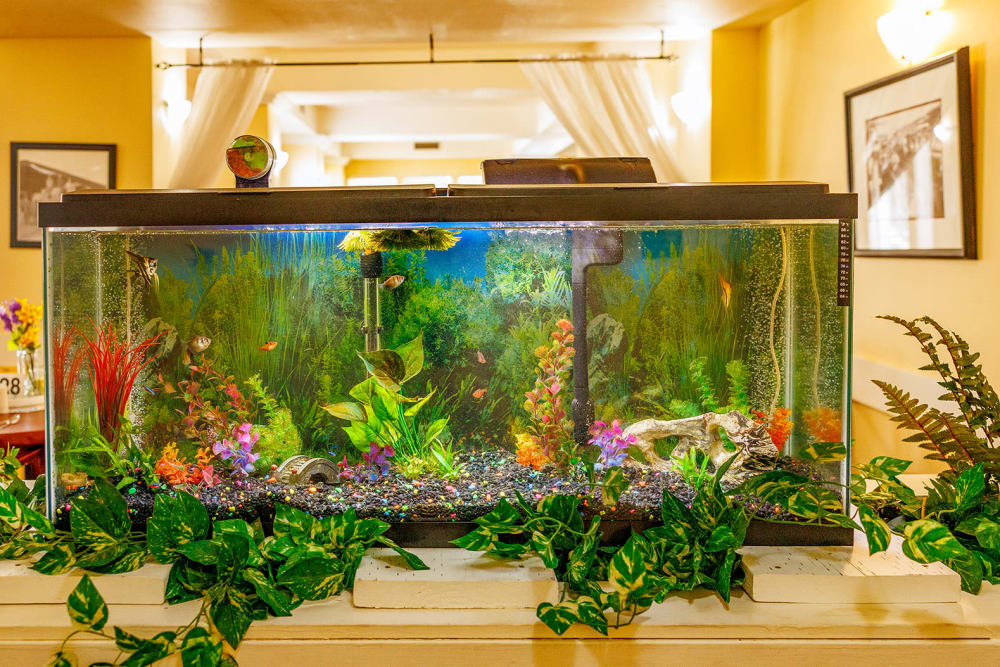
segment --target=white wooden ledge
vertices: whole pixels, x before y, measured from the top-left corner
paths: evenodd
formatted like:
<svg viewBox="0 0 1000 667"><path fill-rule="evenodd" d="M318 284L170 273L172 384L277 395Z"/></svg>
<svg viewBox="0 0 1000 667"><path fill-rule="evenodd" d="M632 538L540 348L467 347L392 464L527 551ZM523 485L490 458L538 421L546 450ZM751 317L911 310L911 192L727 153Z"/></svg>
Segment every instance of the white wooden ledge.
<svg viewBox="0 0 1000 667"><path fill-rule="evenodd" d="M239 653L240 665L328 664L335 665L420 665L517 664L556 665L701 663L706 664L773 665L794 660L802 664L843 666L845 660L860 664L913 666L915 656L943 664L1000 664L1000 588L985 584L979 597L961 593L958 602L933 604L799 604L754 602L744 591L735 591L728 606L710 591L696 591L670 597L606 639L586 627L573 627L560 639L536 619L533 609L371 609L354 607L351 594L303 605L289 617L257 622L251 628ZM0 604L0 665L43 665L70 629L64 603ZM145 637L187 623L201 604L196 601L179 605L110 603L110 622ZM113 659L116 653L109 641L74 641L72 647L83 662ZM109 591L128 581L163 575L149 566L135 573L97 577L99 588Z"/></svg>

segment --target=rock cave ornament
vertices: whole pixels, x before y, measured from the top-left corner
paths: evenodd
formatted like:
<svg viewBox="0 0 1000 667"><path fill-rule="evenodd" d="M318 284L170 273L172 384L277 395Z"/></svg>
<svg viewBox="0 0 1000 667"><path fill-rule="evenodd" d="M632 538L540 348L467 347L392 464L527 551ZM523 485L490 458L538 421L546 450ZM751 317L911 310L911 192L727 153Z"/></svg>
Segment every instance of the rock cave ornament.
<svg viewBox="0 0 1000 667"><path fill-rule="evenodd" d="M736 458L722 480L737 484L747 477L765 471L775 469L779 453L768 433L765 425L757 422L737 411L722 414L709 412L695 417L671 420L646 419L630 425L622 431L624 436L635 435L636 439L635 446L641 450L649 466L657 470L670 471L673 464L657 455L655 448L655 440L670 437L677 437L678 441L673 451L674 455L683 455L692 447L702 450L716 469L734 455L734 451L727 448L720 431L724 431L730 442L736 446Z"/></svg>

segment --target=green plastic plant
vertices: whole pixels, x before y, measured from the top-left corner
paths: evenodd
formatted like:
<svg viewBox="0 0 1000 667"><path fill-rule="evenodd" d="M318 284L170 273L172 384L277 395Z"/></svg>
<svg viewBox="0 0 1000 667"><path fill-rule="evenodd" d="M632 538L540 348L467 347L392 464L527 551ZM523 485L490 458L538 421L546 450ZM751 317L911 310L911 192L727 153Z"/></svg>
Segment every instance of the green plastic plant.
<svg viewBox="0 0 1000 667"><path fill-rule="evenodd" d="M503 499L493 511L477 520L478 528L452 543L469 550L482 551L499 558L517 558L531 551L565 583L560 601L540 603L536 611L538 618L560 636L574 623L582 623L606 635L609 629L629 624L655 602L662 602L671 592L703 587L713 590L728 602L731 588L741 582L738 548L743 544L749 519L742 507L722 491L720 480L732 461L721 466L711 484L703 485L688 508L665 490L662 507L663 525L634 534L619 548L600 546L600 517L594 517L586 527L579 513L579 498L552 494L531 507L519 494L515 505Z"/></svg>
<svg viewBox="0 0 1000 667"><path fill-rule="evenodd" d="M678 456L670 455L671 469L682 477L684 481L695 489L700 489L707 480L711 479L712 473L708 470L709 458L704 452L697 448L691 447L685 451L683 455Z"/></svg>
<svg viewBox="0 0 1000 667"><path fill-rule="evenodd" d="M390 525L374 519L359 520L352 511L319 520L285 504L277 504L272 534L265 537L259 523L252 525L240 519L211 522L204 506L189 493L158 494L144 532L134 530L124 497L106 481L97 479L85 495L71 499L70 531L58 529L33 507L41 497L7 474L14 464L6 458L0 461L0 472L6 487L0 487L0 557L10 559L42 554L30 567L44 574L62 574L74 567L101 574L134 571L150 559L171 566L164 599L170 605L201 598L201 606L192 621L177 629L143 639L115 626L113 634L104 629L108 619L107 607L86 575L67 600L67 608L76 628L61 645L53 664L76 665L75 657L65 648L71 638L83 632L112 640L120 650L122 665L147 665L178 652L185 665L236 664L232 656L252 622L271 616L288 616L302 601L322 599L353 587L354 577L365 551L375 543L396 550L412 569L426 569L426 565L383 535Z"/></svg>
<svg viewBox="0 0 1000 667"><path fill-rule="evenodd" d="M342 428L360 452L368 452L373 442L382 448L390 447L395 451L393 462L406 477L417 477L432 467L432 447L450 439L448 432L448 417L438 418L426 424L420 423L417 416L433 395L433 390L421 398L409 398L400 393L401 385L419 373L423 366L423 354L422 335L393 350L379 350L369 353L358 353L371 376L350 390L349 395L356 400L321 406L333 416L350 421L350 425Z"/></svg>
<svg viewBox="0 0 1000 667"><path fill-rule="evenodd" d="M431 448L431 453L439 475L444 479L451 480L458 479L462 474L465 468L465 463L459 460L451 442L444 444L436 441Z"/></svg>
<svg viewBox="0 0 1000 667"><path fill-rule="evenodd" d="M65 444L59 451L60 460L66 463L59 468L66 470L72 469L84 472L94 478L114 478L119 489L140 480L152 483L159 479L156 469L156 462L151 452L137 442L135 426L124 415L120 420L112 442L105 438L95 422L88 422L78 428L56 427Z"/></svg>
<svg viewBox="0 0 1000 667"><path fill-rule="evenodd" d="M292 456L301 453L303 449L302 440L289 409L279 405L275 399L270 396L259 375L247 379L244 384L249 388L249 398L257 404L266 421L264 425L256 425L260 437L256 445L260 458L257 464L257 469L266 470L273 465L277 465Z"/></svg>

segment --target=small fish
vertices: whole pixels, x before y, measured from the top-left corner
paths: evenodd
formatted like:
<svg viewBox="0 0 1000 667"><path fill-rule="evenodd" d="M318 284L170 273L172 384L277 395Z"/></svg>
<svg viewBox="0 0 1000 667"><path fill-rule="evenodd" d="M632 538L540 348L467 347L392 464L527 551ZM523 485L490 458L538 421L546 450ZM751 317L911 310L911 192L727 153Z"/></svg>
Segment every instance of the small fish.
<svg viewBox="0 0 1000 667"><path fill-rule="evenodd" d="M163 392L167 394L175 393L175 389L171 383L163 379L162 373L157 375L159 381L163 387Z"/></svg>
<svg viewBox="0 0 1000 667"><path fill-rule="evenodd" d="M89 478L87 474L82 472L77 473L64 473L60 474L60 480L65 487L70 490L87 485Z"/></svg>
<svg viewBox="0 0 1000 667"><path fill-rule="evenodd" d="M393 290L397 288L405 281L405 277L399 274L388 277L381 285L381 287L389 291Z"/></svg>
<svg viewBox="0 0 1000 667"><path fill-rule="evenodd" d="M487 388L481 388L472 392L472 396L476 399L481 399L487 394L488 390Z"/></svg>
<svg viewBox="0 0 1000 667"><path fill-rule="evenodd" d="M156 392L148 386L147 385L143 385L143 389L151 395L155 396Z"/></svg>
<svg viewBox="0 0 1000 667"><path fill-rule="evenodd" d="M721 285L722 291L722 298L724 307L728 309L730 303L732 288L730 283L719 273L718 276Z"/></svg>
<svg viewBox="0 0 1000 667"><path fill-rule="evenodd" d="M278 344L276 341L268 341L263 345L259 347L259 350L267 352L274 350Z"/></svg>
<svg viewBox="0 0 1000 667"><path fill-rule="evenodd" d="M158 260L152 257L148 257L126 250L124 252L129 256L134 266L134 273L139 276L147 287L152 287L157 290L159 281L157 272Z"/></svg>
<svg viewBox="0 0 1000 667"><path fill-rule="evenodd" d="M486 362L486 358L480 350L477 350L477 359L478 363L483 364L487 363Z"/></svg>
<svg viewBox="0 0 1000 667"><path fill-rule="evenodd" d="M192 356L203 352L211 345L212 339L202 334L191 339L187 344L183 354L182 361L185 365L191 364Z"/></svg>

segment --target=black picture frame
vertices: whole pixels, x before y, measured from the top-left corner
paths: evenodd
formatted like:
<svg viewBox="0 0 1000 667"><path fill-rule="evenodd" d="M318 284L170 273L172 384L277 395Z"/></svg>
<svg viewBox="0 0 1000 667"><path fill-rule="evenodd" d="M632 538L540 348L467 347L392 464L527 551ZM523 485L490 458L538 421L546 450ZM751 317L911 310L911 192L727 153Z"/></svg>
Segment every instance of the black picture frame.
<svg viewBox="0 0 1000 667"><path fill-rule="evenodd" d="M961 247L923 248L900 249L894 248L863 248L858 246L858 235L855 234L855 256L972 259L977 259L977 222L971 81L968 47L964 47L919 65L844 92L847 149L848 183L851 192L858 192L855 176L855 160L858 156L853 137L852 99L944 67L954 67L956 80L956 111L957 123L956 134L958 153L956 164L958 172L960 202L958 206L961 223ZM863 204L859 208L859 223L867 221L867 210ZM899 112L910 110L900 106Z"/></svg>
<svg viewBox="0 0 1000 667"><path fill-rule="evenodd" d="M64 177L69 188L60 190L55 185L53 193L58 195L78 189L91 189L86 187L72 187L73 184L95 186L101 189L115 189L116 182L117 144L28 142L10 142L10 248L41 248L41 241L23 238L23 221L19 218L22 187L19 165L22 151L62 151L77 153L83 151L106 152L107 166L106 183L92 181L60 171L57 165L47 164L40 167L52 170L54 178Z"/></svg>

